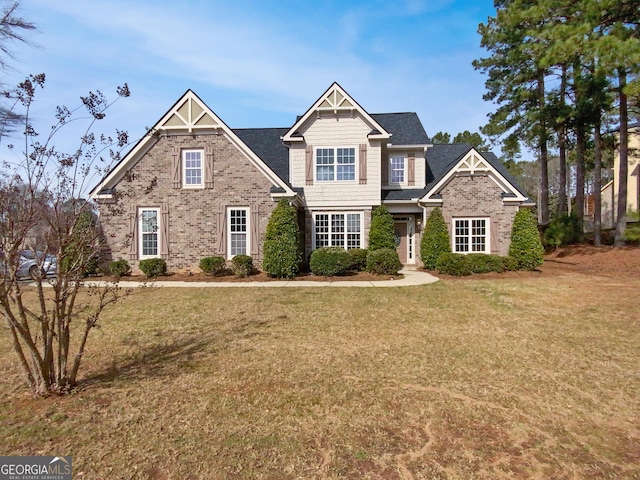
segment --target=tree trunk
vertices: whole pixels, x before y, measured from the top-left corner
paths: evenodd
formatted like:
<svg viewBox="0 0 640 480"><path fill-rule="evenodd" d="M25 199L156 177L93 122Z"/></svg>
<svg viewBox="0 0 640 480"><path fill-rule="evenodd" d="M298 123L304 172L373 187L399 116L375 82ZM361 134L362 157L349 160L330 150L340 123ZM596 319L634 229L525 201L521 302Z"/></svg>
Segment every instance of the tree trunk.
<svg viewBox="0 0 640 480"><path fill-rule="evenodd" d="M599 116L596 120L596 124L594 128L594 210L593 214L594 222L593 226L594 230L594 246L601 246L601 221L602 203L601 199L602 177L601 173L602 157L602 142L600 129L601 127L601 122Z"/></svg>
<svg viewBox="0 0 640 480"><path fill-rule="evenodd" d="M619 154L618 189L616 226L614 246L623 246L625 242L624 236L626 227L626 223L628 166L628 121L627 96L624 90L626 83L626 71L623 67L618 69L619 85L619 102L620 118L619 141L620 139Z"/></svg>
<svg viewBox="0 0 640 480"><path fill-rule="evenodd" d="M575 207L574 211L580 226L578 241L582 241L583 237L584 207L585 175L584 169L585 163L586 141L586 135L585 126L582 120L578 117L576 127L576 184Z"/></svg>
<svg viewBox="0 0 640 480"><path fill-rule="evenodd" d="M548 158L547 135L546 121L542 113L545 106L545 92L544 73L540 72L537 85L538 105L541 115L539 130L539 147L540 177L539 214L538 212L539 223L546 226L549 222L549 191L548 168Z"/></svg>
<svg viewBox="0 0 640 480"><path fill-rule="evenodd" d="M557 132L558 136L559 156L559 188L557 214L559 217L568 213L567 204L567 173L566 150L567 127L563 118ZM565 104L567 77L567 69L566 65L562 65L562 71L560 93L561 100L563 105Z"/></svg>

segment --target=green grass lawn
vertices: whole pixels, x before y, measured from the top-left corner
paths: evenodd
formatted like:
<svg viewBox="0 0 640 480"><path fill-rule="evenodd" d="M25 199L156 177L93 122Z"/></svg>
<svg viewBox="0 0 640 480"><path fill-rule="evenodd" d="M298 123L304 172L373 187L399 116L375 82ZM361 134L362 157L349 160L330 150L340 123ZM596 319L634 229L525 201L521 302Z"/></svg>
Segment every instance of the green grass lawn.
<svg viewBox="0 0 640 480"><path fill-rule="evenodd" d="M75 479L133 479L304 478L465 479L536 478L543 479L640 478L640 315L637 310L640 280L568 275L549 278L470 279L443 281L427 286L383 289L371 288L140 289L105 313L100 328L92 333L80 377L81 389L71 396L34 399L26 391L6 335L0 338L0 367L5 374L0 381L0 455L73 455Z"/></svg>

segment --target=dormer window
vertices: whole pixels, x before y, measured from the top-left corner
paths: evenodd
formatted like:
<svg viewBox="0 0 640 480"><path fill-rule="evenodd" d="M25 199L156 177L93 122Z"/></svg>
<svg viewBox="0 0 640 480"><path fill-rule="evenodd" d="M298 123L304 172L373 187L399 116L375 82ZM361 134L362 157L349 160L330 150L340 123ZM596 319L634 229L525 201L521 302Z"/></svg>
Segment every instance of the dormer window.
<svg viewBox="0 0 640 480"><path fill-rule="evenodd" d="M316 180L319 182L338 181L355 181L356 177L356 156L354 147L324 147L315 149Z"/></svg>

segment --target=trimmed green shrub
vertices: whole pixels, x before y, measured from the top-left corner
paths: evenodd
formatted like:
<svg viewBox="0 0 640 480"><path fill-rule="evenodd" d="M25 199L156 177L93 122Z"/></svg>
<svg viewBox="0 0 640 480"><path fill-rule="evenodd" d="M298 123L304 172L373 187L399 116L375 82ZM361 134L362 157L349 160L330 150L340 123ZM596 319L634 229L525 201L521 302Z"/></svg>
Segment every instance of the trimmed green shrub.
<svg viewBox="0 0 640 480"><path fill-rule="evenodd" d="M368 252L367 258L366 270L371 273L381 275L396 275L402 267L402 263L400 262L398 254L395 248L384 248Z"/></svg>
<svg viewBox="0 0 640 480"><path fill-rule="evenodd" d="M636 241L640 240L640 210L638 211L631 211L627 212L627 221L628 223L625 231L624 238L627 241Z"/></svg>
<svg viewBox="0 0 640 480"><path fill-rule="evenodd" d="M543 259L544 251L538 230L536 220L531 211L527 209L521 209L515 215L511 235L511 242L509 251L509 255L518 261L518 270L533 270L543 263Z"/></svg>
<svg viewBox="0 0 640 480"><path fill-rule="evenodd" d="M129 263L124 259L120 259L110 263L109 268L110 271L114 276L119 277L125 276L129 274L131 270Z"/></svg>
<svg viewBox="0 0 640 480"><path fill-rule="evenodd" d="M237 255L232 258L231 266L232 270L237 277L248 277L252 273L253 269L253 260L251 256L245 255Z"/></svg>
<svg viewBox="0 0 640 480"><path fill-rule="evenodd" d="M205 257L200 260L199 265L200 269L207 274L214 276L221 276L225 274L227 270L226 261L223 256L212 256L208 257Z"/></svg>
<svg viewBox="0 0 640 480"><path fill-rule="evenodd" d="M368 251L373 251L384 248L395 249L396 247L394 228L394 222L392 216L385 206L378 206L372 213L372 217L369 235Z"/></svg>
<svg viewBox="0 0 640 480"><path fill-rule="evenodd" d="M262 267L269 277L292 278L297 275L302 257L300 245L300 231L297 219L297 210L285 199L281 199L274 209L268 222L264 244L264 256Z"/></svg>
<svg viewBox="0 0 640 480"><path fill-rule="evenodd" d="M166 274L167 268L166 261L161 258L152 258L148 259L142 260L139 263L139 267L142 272L149 278L154 278L158 276Z"/></svg>
<svg viewBox="0 0 640 480"><path fill-rule="evenodd" d="M323 276L339 276L343 275L349 270L351 263L351 259L347 251L340 247L323 247L312 251L310 258L310 269L313 274Z"/></svg>
<svg viewBox="0 0 640 480"><path fill-rule="evenodd" d="M491 272L502 273L504 270L504 261L503 257L496 255L477 253L474 253L466 255L466 261L472 273L487 273Z"/></svg>
<svg viewBox="0 0 640 480"><path fill-rule="evenodd" d="M518 266L518 261L514 258L510 256L506 256L508 257L502 257L504 271L516 271L519 269Z"/></svg>
<svg viewBox="0 0 640 480"><path fill-rule="evenodd" d="M447 225L445 221L440 208L436 207L430 214L425 224L421 240L421 244L420 253L425 269L435 270L437 265L437 260L442 253L451 252L451 245Z"/></svg>
<svg viewBox="0 0 640 480"><path fill-rule="evenodd" d="M355 248L347 250L351 261L349 269L353 271L362 271L366 269L366 265L368 252L366 249Z"/></svg>
<svg viewBox="0 0 640 480"><path fill-rule="evenodd" d="M436 269L439 273L454 276L463 276L470 275L472 272L466 257L466 255L450 252L445 252L440 255L437 261Z"/></svg>
<svg viewBox="0 0 640 480"><path fill-rule="evenodd" d="M581 238L581 225L578 217L573 213L567 215L555 216L551 221L545 230L544 235L544 245L549 246L558 247L562 245L566 245L579 242Z"/></svg>

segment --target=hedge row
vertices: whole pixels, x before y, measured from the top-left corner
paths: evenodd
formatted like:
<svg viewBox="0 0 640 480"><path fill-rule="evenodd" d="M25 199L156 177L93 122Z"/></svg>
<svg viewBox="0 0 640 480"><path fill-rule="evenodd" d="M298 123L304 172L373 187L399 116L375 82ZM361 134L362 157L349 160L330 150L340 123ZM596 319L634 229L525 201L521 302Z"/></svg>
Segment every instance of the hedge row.
<svg viewBox="0 0 640 480"><path fill-rule="evenodd" d="M371 273L382 275L396 275L402 266L397 253L395 249L387 248L383 248L372 251L357 249L345 250L340 247L323 247L315 250L311 253L309 264L311 272L315 275L326 276L340 276L352 271L360 271L365 270Z"/></svg>
<svg viewBox="0 0 640 480"><path fill-rule="evenodd" d="M467 255L449 252L444 252L438 258L436 268L439 273L456 276L463 276L480 273L487 273L492 272L501 273L505 271L513 271L518 270L518 260L512 257L504 257L496 255L476 253Z"/></svg>

